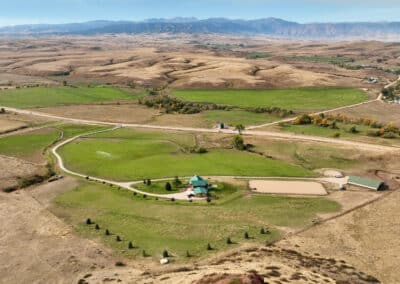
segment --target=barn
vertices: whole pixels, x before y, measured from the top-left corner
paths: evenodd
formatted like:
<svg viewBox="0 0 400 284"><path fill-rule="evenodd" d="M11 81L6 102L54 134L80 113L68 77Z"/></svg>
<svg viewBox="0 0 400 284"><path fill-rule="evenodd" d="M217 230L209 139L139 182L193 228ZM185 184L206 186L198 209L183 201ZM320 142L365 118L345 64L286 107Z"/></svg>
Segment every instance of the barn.
<svg viewBox="0 0 400 284"><path fill-rule="evenodd" d="M368 178L356 176L350 176L348 180L348 184L356 186L374 190L378 191L383 189L384 184L382 181Z"/></svg>

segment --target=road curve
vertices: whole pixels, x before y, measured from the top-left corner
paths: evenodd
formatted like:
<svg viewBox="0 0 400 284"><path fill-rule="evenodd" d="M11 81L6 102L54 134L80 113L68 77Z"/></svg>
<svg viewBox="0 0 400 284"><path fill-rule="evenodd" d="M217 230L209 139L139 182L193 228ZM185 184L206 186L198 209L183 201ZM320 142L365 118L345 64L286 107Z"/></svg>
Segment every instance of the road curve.
<svg viewBox="0 0 400 284"><path fill-rule="evenodd" d="M183 192L168 194L155 194L141 191L133 187L136 184L142 183L142 181L121 182L89 176L87 175L72 171L65 167L64 162L61 156L57 151L57 150L81 137L83 137L105 132L111 131L121 128L119 127L115 127L108 129L95 131L78 135L74 137L67 139L56 145L51 149L52 154L56 157L58 167L63 171L71 175L83 178L88 178L93 181L126 189L127 190L141 194L162 199L166 199L169 200L173 199L178 200L187 200L191 199L196 201L200 200L204 200L205 198L188 197L188 193L184 191ZM315 181L325 183L340 183L340 179L335 179L334 182L332 178L317 178L309 177L311 178L293 177L286 177L254 176L255 177L247 176L208 176L215 179L221 178L244 179L248 180L255 179L271 179L300 180L304 180ZM152 179L153 182L164 181L168 181L174 178L159 178L157 179ZM180 177L184 179L188 179L191 177Z"/></svg>
<svg viewBox="0 0 400 284"><path fill-rule="evenodd" d="M376 99L370 100L363 102L345 106L339 107L333 109L322 111L312 113L311 115L318 115L322 113L329 113L337 111L351 108L363 105L368 104L379 101L382 101L383 93L381 92ZM273 122L252 126L248 126L247 129L250 130L266 127L276 125L280 123L284 123L293 121L297 118L296 117L293 117L289 118ZM398 82L400 82L400 77L399 75L398 79L384 86L384 88L388 88L394 85Z"/></svg>

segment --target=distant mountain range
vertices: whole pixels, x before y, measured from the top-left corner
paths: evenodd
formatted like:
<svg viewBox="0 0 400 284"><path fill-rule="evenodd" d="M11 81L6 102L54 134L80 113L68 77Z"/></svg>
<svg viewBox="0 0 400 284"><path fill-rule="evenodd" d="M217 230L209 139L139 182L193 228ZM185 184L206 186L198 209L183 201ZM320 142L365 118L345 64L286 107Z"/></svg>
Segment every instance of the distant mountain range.
<svg viewBox="0 0 400 284"><path fill-rule="evenodd" d="M138 22L126 21L94 21L82 23L25 25L4 27L0 28L0 36L53 35L64 35L73 34L80 35L111 34L125 33L132 34L155 33L180 33L195 34L204 33L233 34L264 35L276 37L308 39L344 39L348 38L369 39L384 39L400 41L400 22L357 22L335 23L312 23L302 24L283 20L276 18L270 18L254 20L236 20L221 18L212 18L203 20L199 20L195 18L175 18L173 19L150 19Z"/></svg>

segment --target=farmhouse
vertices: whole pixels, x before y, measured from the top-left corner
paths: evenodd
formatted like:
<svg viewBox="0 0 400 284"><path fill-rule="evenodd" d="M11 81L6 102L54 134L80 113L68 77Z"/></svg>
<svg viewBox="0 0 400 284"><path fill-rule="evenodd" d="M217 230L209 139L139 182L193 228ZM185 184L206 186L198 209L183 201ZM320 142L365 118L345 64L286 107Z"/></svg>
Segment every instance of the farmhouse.
<svg viewBox="0 0 400 284"><path fill-rule="evenodd" d="M190 186L192 189L194 194L196 195L200 195L204 196L208 194L209 185L208 181L205 180L201 177L197 175L194 175L189 181Z"/></svg>
<svg viewBox="0 0 400 284"><path fill-rule="evenodd" d="M366 188L374 190L382 190L383 188L383 182L376 180L362 177L354 176L350 176L348 182L348 184Z"/></svg>

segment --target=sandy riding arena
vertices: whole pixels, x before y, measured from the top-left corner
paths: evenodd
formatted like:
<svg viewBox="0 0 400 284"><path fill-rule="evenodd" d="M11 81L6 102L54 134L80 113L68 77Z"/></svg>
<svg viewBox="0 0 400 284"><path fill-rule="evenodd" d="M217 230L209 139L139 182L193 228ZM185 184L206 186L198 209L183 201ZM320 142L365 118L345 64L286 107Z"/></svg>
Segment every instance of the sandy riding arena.
<svg viewBox="0 0 400 284"><path fill-rule="evenodd" d="M317 182L301 181L292 181L270 180L251 180L249 183L250 188L256 192L260 193L281 194L309 195L326 195L327 193L325 189L321 184Z"/></svg>

